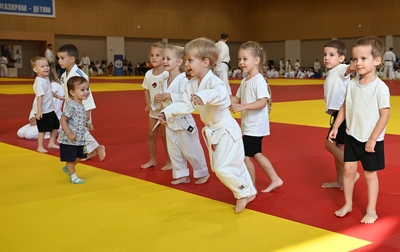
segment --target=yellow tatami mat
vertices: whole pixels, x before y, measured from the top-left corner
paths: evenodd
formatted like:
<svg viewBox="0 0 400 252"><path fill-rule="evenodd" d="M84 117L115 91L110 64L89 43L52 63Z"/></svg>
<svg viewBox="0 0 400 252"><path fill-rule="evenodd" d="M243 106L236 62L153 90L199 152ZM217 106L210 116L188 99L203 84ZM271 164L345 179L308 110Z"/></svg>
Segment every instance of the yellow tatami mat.
<svg viewBox="0 0 400 252"><path fill-rule="evenodd" d="M68 178L61 170L63 164L56 157L0 143L0 162L2 168L0 190L1 201L0 206L1 233L0 237L1 251L39 251L43 252L84 251L130 251L186 251L349 251L370 244L370 242L331 232L253 211L247 209L240 214L235 214L231 205L148 182L81 164L76 167L81 177L87 182L83 185L73 185L69 183Z"/></svg>

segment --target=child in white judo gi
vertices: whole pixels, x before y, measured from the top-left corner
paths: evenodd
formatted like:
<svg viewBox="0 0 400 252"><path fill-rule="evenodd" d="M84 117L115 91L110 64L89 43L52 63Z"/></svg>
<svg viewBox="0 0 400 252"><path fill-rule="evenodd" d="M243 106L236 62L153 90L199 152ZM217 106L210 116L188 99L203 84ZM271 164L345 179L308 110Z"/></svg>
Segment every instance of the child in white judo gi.
<svg viewBox="0 0 400 252"><path fill-rule="evenodd" d="M192 77L186 86L186 91L183 97L183 101L174 103L162 110L159 116L159 120L163 123L167 125L174 120L174 117L191 113L195 110L199 112L201 120L205 125L202 131L204 137L208 148L211 167L220 181L232 191L236 200L235 212L240 212L255 198L256 192L249 173L244 162L244 151L241 131L237 122L232 116L229 110L230 102L230 97L224 84L211 70L218 57L218 52L213 42L206 38L199 38L186 43L184 52L187 71Z"/></svg>
<svg viewBox="0 0 400 252"><path fill-rule="evenodd" d="M160 170L171 170L171 164L167 149L166 134L164 125L157 125L158 119L158 115L161 109L154 106L154 98L156 94L162 93L162 86L164 82L168 77L168 72L164 70L163 59L165 44L162 42L156 42L151 46L150 51L150 56L149 56L153 69L146 72L142 85L144 89L146 106L144 111L149 111L148 132L148 144L150 159L147 163L141 165L141 168L144 169L150 168L156 165L156 155L158 131L161 130L161 137L163 142L167 160L166 164Z"/></svg>
<svg viewBox="0 0 400 252"><path fill-rule="evenodd" d="M230 108L233 113L242 112L241 125L243 133L243 140L245 152L245 163L250 174L254 185L256 180L255 168L251 159L254 159L261 168L269 177L272 182L261 192L270 192L283 184L282 179L278 176L271 163L262 153L262 143L263 137L270 134L269 122L268 101L270 94L268 91L268 85L265 79L265 70L263 67L265 64L265 52L259 43L252 41L248 41L239 47L239 66L243 72L247 73L247 77L243 79L236 95L231 97L232 104Z"/></svg>
<svg viewBox="0 0 400 252"><path fill-rule="evenodd" d="M209 179L209 174L204 152L201 145L195 121L191 114L174 117L174 121L170 122L166 129L166 133L168 152L171 160L172 174L174 179L171 183L174 185L190 182L189 173L190 173L187 164L188 160L193 168L193 177L197 179L195 184L204 184ZM156 95L154 100L157 105L161 105L163 109L172 103L182 101L188 80L185 71L185 61L183 57L183 47L174 45L167 45L164 51L164 67L169 73L169 77L163 82L163 93Z"/></svg>

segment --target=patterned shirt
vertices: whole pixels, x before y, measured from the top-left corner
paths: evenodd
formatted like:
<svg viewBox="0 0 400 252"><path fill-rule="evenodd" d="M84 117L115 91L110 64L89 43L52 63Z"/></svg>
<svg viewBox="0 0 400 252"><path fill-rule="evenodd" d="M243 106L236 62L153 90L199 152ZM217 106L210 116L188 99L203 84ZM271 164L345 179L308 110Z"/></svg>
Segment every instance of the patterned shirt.
<svg viewBox="0 0 400 252"><path fill-rule="evenodd" d="M61 130L58 138L58 142L62 144L80 146L84 146L85 144L86 119L86 114L84 105L78 103L73 100L71 100L66 103L66 105L62 115L68 117L68 120L67 120L69 128L76 134L76 140L73 142L70 141L67 135L64 130Z"/></svg>

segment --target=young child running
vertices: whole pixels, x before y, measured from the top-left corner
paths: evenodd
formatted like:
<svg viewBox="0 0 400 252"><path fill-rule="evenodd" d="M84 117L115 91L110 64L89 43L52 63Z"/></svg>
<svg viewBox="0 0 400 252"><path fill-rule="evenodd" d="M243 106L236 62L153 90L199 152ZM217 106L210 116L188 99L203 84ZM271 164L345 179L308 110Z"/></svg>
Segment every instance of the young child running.
<svg viewBox="0 0 400 252"><path fill-rule="evenodd" d="M55 108L53 98L53 96L60 99L64 98L52 92L52 87L48 77L50 70L47 60L43 57L38 56L31 59L31 65L33 70L37 75L34 82L33 87L36 98L33 107L37 124L38 132L38 144L37 151L43 153L49 152L43 147L44 141L44 137L46 132L50 132L50 137L48 147L49 148L59 149L59 146L55 142L58 132L59 126L60 128L59 120L55 112Z"/></svg>
<svg viewBox="0 0 400 252"><path fill-rule="evenodd" d="M343 64L346 54L346 48L343 42L336 40L332 40L323 46L323 58L325 66L329 71L324 83L324 96L326 104L325 112L331 116L331 123L328 135L337 117L338 112L344 101L347 86L350 80L350 76L355 70L354 65L349 65ZM345 119L339 128L335 139L330 139L326 136L325 145L326 149L333 155L336 171L336 180L332 182L327 182L322 184L322 188L342 188L343 184L343 150L344 140L346 133L346 123ZM355 173L355 182L359 177L359 173Z"/></svg>
<svg viewBox="0 0 400 252"><path fill-rule="evenodd" d="M166 138L166 130L164 125L157 125L158 119L158 115L161 109L154 107L154 99L155 95L163 92L163 85L164 81L168 78L168 71L164 71L163 59L165 44L162 42L157 42L152 45L150 49L150 56L149 56L153 69L146 72L142 85L144 89L145 99L146 104L145 111L149 111L148 128L148 147L150 156L150 160L146 163L140 166L144 169L150 168L156 165L156 157L157 143L158 131L161 130L161 137L163 142L166 155L167 162L160 170L171 170L171 163L170 158L168 154Z"/></svg>
<svg viewBox="0 0 400 252"><path fill-rule="evenodd" d="M183 100L172 104L162 110L159 116L159 120L166 125L174 120L174 117L191 113L195 110L199 112L201 120L205 125L202 131L204 137L208 148L211 167L220 181L232 191L236 200L235 212L240 212L254 199L257 193L251 179L244 162L244 153L241 130L237 122L232 116L229 110L230 102L230 98L227 90L224 84L211 70L215 63L218 57L218 52L213 42L206 38L199 38L189 42L185 46L184 52L186 63L186 69L192 77L186 86L186 90L183 96Z"/></svg>
<svg viewBox="0 0 400 252"><path fill-rule="evenodd" d="M354 184L354 177L356 173L358 165L358 161L361 161L367 186L368 203L365 216L361 219L361 223L372 224L379 218L376 212L376 207L379 189L379 185L377 171L384 169L385 165L384 156L384 137L386 128L390 115L390 95L389 90L385 83L378 78L376 74L376 69L381 63L384 51L384 47L381 41L375 37L366 37L360 39L355 42L352 49L353 63L360 77L352 80L348 85L344 103L341 107L335 122L329 135L332 142L337 136L340 125L346 118L346 132L344 152L344 168L343 187L345 202L344 206L335 212L335 216L342 217L352 211Z"/></svg>
<svg viewBox="0 0 400 252"><path fill-rule="evenodd" d="M70 78L67 83L67 87L69 99L66 103L65 107L60 120L62 128L59 135L58 141L60 144L60 160L66 162L66 166L62 169L66 174L70 176L70 182L73 184L82 184L86 183L76 175L75 168L76 164L80 162L82 158L86 158L85 137L86 127L91 127L87 125L86 116L86 111L82 101L88 99L90 92L88 81L83 77L79 77L75 76Z"/></svg>
<svg viewBox="0 0 400 252"><path fill-rule="evenodd" d="M266 59L265 52L259 43L252 41L248 41L240 46L239 51L239 66L246 75L241 84L235 96L231 96L231 104L230 108L233 113L241 112L241 126L243 134L243 140L245 152L245 163L255 186L256 180L255 168L251 159L253 159L269 177L272 182L261 192L270 192L283 184L282 180L277 174L268 158L262 154L262 143L263 137L270 134L269 119L269 110L268 101L270 97L268 90L268 85L266 81L266 68L264 68Z"/></svg>
<svg viewBox="0 0 400 252"><path fill-rule="evenodd" d="M166 133L168 152L171 160L173 180L171 183L174 185L190 182L189 171L187 164L188 160L193 168L193 177L197 179L195 184L204 184L209 179L209 174L204 152L201 145L195 121L191 114L187 114L172 118L166 129ZM185 71L185 61L183 57L183 47L174 45L167 45L164 51L164 67L169 73L169 77L163 82L163 94L156 94L154 100L164 108L172 103L181 101L188 81Z"/></svg>
<svg viewBox="0 0 400 252"><path fill-rule="evenodd" d="M75 76L79 76L83 77L89 82L88 76L75 64L76 60L79 56L79 52L75 45L69 44L61 46L58 50L57 55L59 59L58 64L66 70L61 77L61 83L64 88L65 93L68 93L66 84L70 78ZM88 153L87 157L85 160L93 157L98 155L100 161L104 160L106 154L104 145L100 145L92 135L89 131L94 129L92 121L92 112L96 107L93 96L90 91L88 98L82 102L86 110L86 118L90 126L85 135L85 142ZM69 98L66 94L66 102Z"/></svg>

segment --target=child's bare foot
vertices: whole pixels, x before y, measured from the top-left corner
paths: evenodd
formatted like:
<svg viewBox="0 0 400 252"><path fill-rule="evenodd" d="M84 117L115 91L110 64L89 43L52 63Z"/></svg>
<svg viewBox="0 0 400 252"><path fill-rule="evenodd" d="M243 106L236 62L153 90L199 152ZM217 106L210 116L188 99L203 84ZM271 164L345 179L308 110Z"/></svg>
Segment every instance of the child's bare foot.
<svg viewBox="0 0 400 252"><path fill-rule="evenodd" d="M361 223L367 224L371 224L375 223L375 222L378 218L377 214L374 212L370 213L367 213L363 218L361 221Z"/></svg>
<svg viewBox="0 0 400 252"><path fill-rule="evenodd" d="M324 183L322 184L322 188L326 188L324 189L329 188L327 189L336 188L340 189L344 186L342 184L337 181L333 181L335 182L330 182Z"/></svg>
<svg viewBox="0 0 400 252"><path fill-rule="evenodd" d="M352 211L352 207L350 206L344 205L342 208L336 211L335 210L335 215L338 217L343 217L348 213Z"/></svg>
<svg viewBox="0 0 400 252"><path fill-rule="evenodd" d="M209 177L211 176L208 174L207 175L200 178L194 183L197 184L203 184L207 182Z"/></svg>
<svg viewBox="0 0 400 252"><path fill-rule="evenodd" d="M82 162L87 161L87 160L92 158L96 156L97 155L96 151L94 151L92 152L88 154L87 153L87 157L83 159L81 159Z"/></svg>
<svg viewBox="0 0 400 252"><path fill-rule="evenodd" d="M153 167L156 165L156 161L155 160L151 160L146 163L142 165L141 166L142 169L145 169Z"/></svg>
<svg viewBox="0 0 400 252"><path fill-rule="evenodd" d="M43 153L47 153L48 151L42 147L38 147L37 150L38 152Z"/></svg>
<svg viewBox="0 0 400 252"><path fill-rule="evenodd" d="M256 196L254 194L253 196L245 197L246 198L237 199L235 209L236 213L238 213L242 212L248 203L255 199Z"/></svg>
<svg viewBox="0 0 400 252"><path fill-rule="evenodd" d="M60 147L54 143L50 144L49 142L48 147L48 148L57 149L61 148Z"/></svg>
<svg viewBox="0 0 400 252"><path fill-rule="evenodd" d="M99 157L99 160L102 161L103 161L106 155L105 148L105 146L103 145L99 145L96 149L98 153Z"/></svg>
<svg viewBox="0 0 400 252"><path fill-rule="evenodd" d="M161 170L165 171L173 169L172 168L171 163L169 162L165 164L161 169Z"/></svg>
<svg viewBox="0 0 400 252"><path fill-rule="evenodd" d="M171 184L176 185L185 183L185 184L190 182L190 178L186 176L187 177L182 177L178 179L172 181Z"/></svg>
<svg viewBox="0 0 400 252"><path fill-rule="evenodd" d="M277 180L273 181L271 181L270 185L266 188L263 190L261 190L261 192L266 193L270 192L275 189L279 187L283 184L283 180L279 178Z"/></svg>

